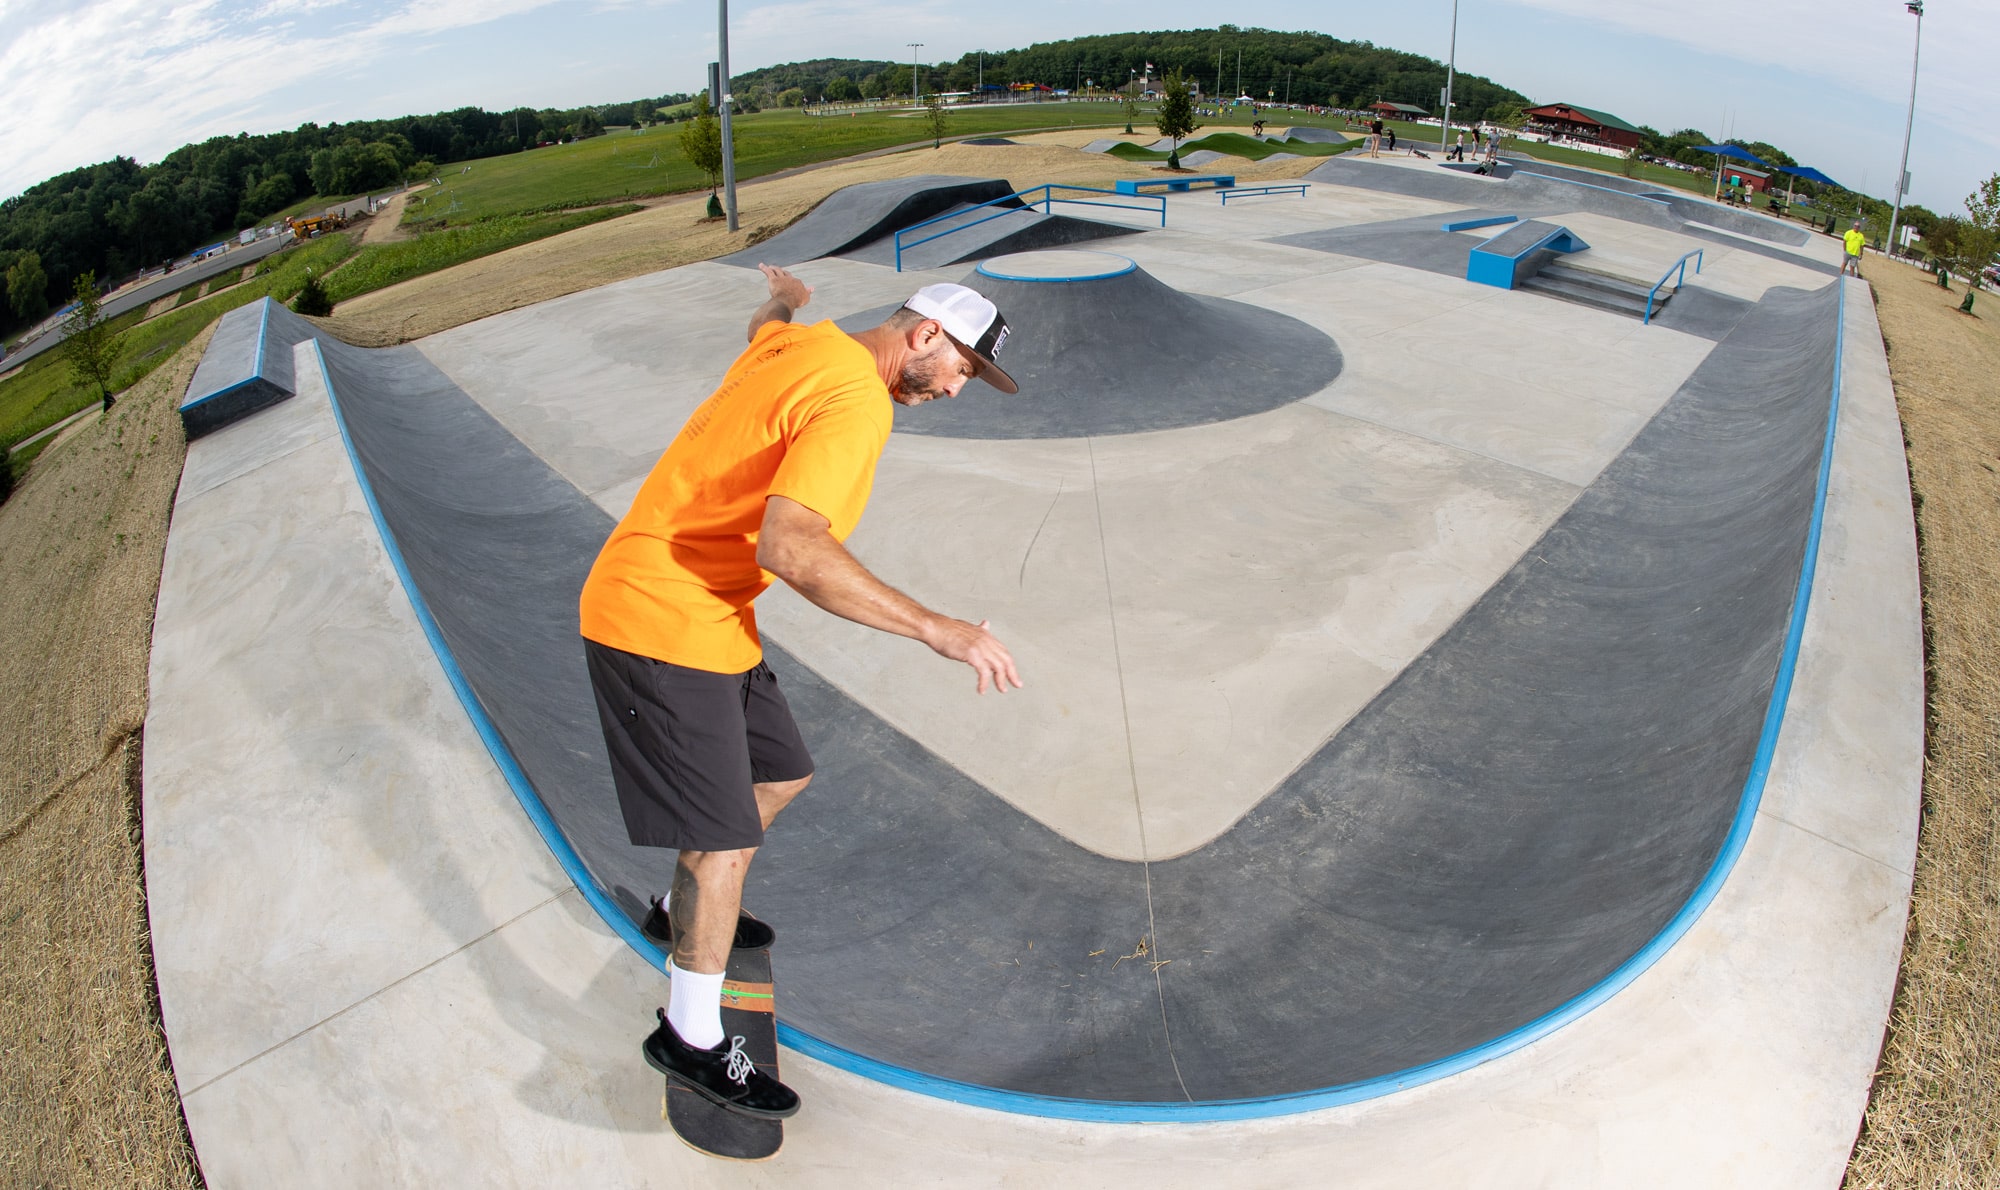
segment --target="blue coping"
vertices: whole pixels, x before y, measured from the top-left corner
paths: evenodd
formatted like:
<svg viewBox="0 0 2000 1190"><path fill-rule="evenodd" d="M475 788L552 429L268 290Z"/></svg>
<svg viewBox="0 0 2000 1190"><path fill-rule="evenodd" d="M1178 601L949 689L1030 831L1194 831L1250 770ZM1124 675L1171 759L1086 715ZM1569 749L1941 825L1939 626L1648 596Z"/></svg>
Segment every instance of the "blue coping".
<svg viewBox="0 0 2000 1190"><path fill-rule="evenodd" d="M1225 1122L1286 1116L1368 1100L1448 1077L1520 1049L1580 1019L1630 985L1684 937L1714 901L1746 847L1769 775L1798 661L1822 533L1839 410L1844 344L1844 277L1838 291L1835 362L1824 438L1805 550L1777 673L1754 757L1730 828L1711 868L1683 906L1650 942L1597 984L1547 1014L1493 1040L1438 1061L1369 1080L1287 1096L1211 1102L1111 1102L1042 1096L969 1084L879 1062L778 1022L778 1037L785 1046L849 1072L910 1091L958 1103L1017 1114L1087 1122L1134 1123ZM556 824L472 690L412 578L357 456L317 342L313 349L356 478L387 553L440 664L474 726L527 815L584 898L615 933L663 974L666 957L603 891Z"/></svg>
<svg viewBox="0 0 2000 1190"><path fill-rule="evenodd" d="M1214 175L1182 178L1150 179L1123 179L1115 182L1115 193L1137 195L1147 188L1164 187L1173 192L1186 191L1196 185L1218 188L1233 187L1236 179L1233 175Z"/></svg>
<svg viewBox="0 0 2000 1190"><path fill-rule="evenodd" d="M215 335L235 334L243 320L257 318L257 330L248 359L242 362L248 374L206 377L207 389L202 388L212 357L218 369L230 366L223 359L205 354L178 409L187 439L193 440L294 395L294 379L290 374L289 358L279 361L270 340L270 311L274 300L268 297L224 315ZM275 351L283 351L288 345L276 345Z"/></svg>
<svg viewBox="0 0 2000 1190"><path fill-rule="evenodd" d="M1138 267L1133 260L1113 253L1089 251L1089 255L1105 257L1107 263L1102 268L1092 271L1080 271L1059 275L1031 275L1002 272L992 267L993 261L981 262L976 268L977 274L996 279L1030 283L1064 283L1111 278L1125 275L1135 271ZM1079 251L1071 254L1082 255L1086 253Z"/></svg>
<svg viewBox="0 0 2000 1190"><path fill-rule="evenodd" d="M1569 253L1588 249L1589 245L1565 227L1557 226L1517 251L1505 252L1490 247L1500 239L1533 226L1532 221L1512 227L1474 247L1469 251L1466 280L1510 290L1517 285L1521 263L1535 251L1546 248L1558 252Z"/></svg>
<svg viewBox="0 0 2000 1190"><path fill-rule="evenodd" d="M1505 215L1453 221L1442 224L1440 230L1446 232L1453 232L1503 224L1518 222L1518 215Z"/></svg>

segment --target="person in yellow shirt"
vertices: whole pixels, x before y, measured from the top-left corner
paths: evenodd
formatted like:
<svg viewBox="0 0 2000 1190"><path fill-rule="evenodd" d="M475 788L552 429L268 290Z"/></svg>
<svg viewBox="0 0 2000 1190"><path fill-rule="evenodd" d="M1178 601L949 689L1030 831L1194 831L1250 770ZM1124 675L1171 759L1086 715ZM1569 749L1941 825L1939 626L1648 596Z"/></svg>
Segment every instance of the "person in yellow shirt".
<svg viewBox="0 0 2000 1190"><path fill-rule="evenodd" d="M883 583L844 549L869 497L876 463L892 429L892 402L910 406L957 394L972 377L1008 394L1018 387L996 361L1009 329L993 303L969 287L926 285L881 325L849 335L829 320L805 326L791 321L813 291L785 269L761 265L770 295L749 320L749 345L667 448L600 552L581 594L579 611L587 661L621 810L631 843L679 851L670 891L656 900L642 928L670 951L667 1017L643 1045L647 1061L715 1102L743 1114L781 1118L798 1111L798 1095L724 1047L719 1003L729 951L770 945L775 931L739 908L746 871L773 818L810 783L814 764L762 652L752 605L774 580L782 580L820 608L870 627L912 638L976 671L978 693L1022 687L1015 663L988 625L945 617Z"/></svg>
<svg viewBox="0 0 2000 1190"><path fill-rule="evenodd" d="M1860 268L1861 256L1866 243L1866 236L1859 221L1855 221L1843 236L1845 255L1842 268L1843 275L1851 270L1856 279L1861 277Z"/></svg>

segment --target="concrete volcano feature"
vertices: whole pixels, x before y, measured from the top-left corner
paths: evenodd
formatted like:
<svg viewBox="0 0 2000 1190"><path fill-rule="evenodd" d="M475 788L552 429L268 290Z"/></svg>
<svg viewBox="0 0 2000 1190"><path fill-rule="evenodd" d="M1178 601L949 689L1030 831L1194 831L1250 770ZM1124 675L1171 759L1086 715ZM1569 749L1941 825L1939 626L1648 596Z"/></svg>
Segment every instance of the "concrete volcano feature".
<svg viewBox="0 0 2000 1190"><path fill-rule="evenodd" d="M932 402L896 423L899 431L955 438L1057 438L1125 434L1208 424L1261 413L1315 394L1333 382L1342 369L1342 353L1326 333L1287 315L1239 301L1185 294L1153 277L1128 257L1103 251L1059 250L1021 253L987 259L961 282L993 299L1011 326L1002 362L1021 387L1017 396L975 393L976 399ZM842 320L850 329L879 322L889 308Z"/></svg>

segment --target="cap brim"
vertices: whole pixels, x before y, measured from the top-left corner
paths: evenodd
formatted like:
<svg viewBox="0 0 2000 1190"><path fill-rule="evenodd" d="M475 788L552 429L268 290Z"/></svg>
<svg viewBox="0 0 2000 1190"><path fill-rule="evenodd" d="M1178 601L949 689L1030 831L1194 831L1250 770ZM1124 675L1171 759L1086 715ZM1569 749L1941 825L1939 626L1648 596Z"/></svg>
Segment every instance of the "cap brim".
<svg viewBox="0 0 2000 1190"><path fill-rule="evenodd" d="M963 353L979 361L981 367L974 377L1005 394L1017 394L1018 386L1014 379L991 358L980 354L947 331L946 335Z"/></svg>

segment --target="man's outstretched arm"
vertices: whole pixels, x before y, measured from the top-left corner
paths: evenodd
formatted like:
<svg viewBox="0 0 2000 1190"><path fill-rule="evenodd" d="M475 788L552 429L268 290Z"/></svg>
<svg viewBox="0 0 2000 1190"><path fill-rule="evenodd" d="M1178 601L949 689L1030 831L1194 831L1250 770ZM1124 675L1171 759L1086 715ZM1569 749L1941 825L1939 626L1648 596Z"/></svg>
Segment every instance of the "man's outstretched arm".
<svg viewBox="0 0 2000 1190"><path fill-rule="evenodd" d="M1009 652L988 629L987 621L974 624L935 613L872 575L831 534L829 521L813 510L786 497L774 495L767 499L758 545L757 562L822 609L865 626L919 640L942 656L969 664L978 676L978 692L983 694L989 681L998 692L1023 686Z"/></svg>
<svg viewBox="0 0 2000 1190"><path fill-rule="evenodd" d="M789 322L794 312L808 303L813 290L784 268L759 263L758 267L766 277L770 296L753 314L749 323L748 338L753 340L760 327L771 321Z"/></svg>

